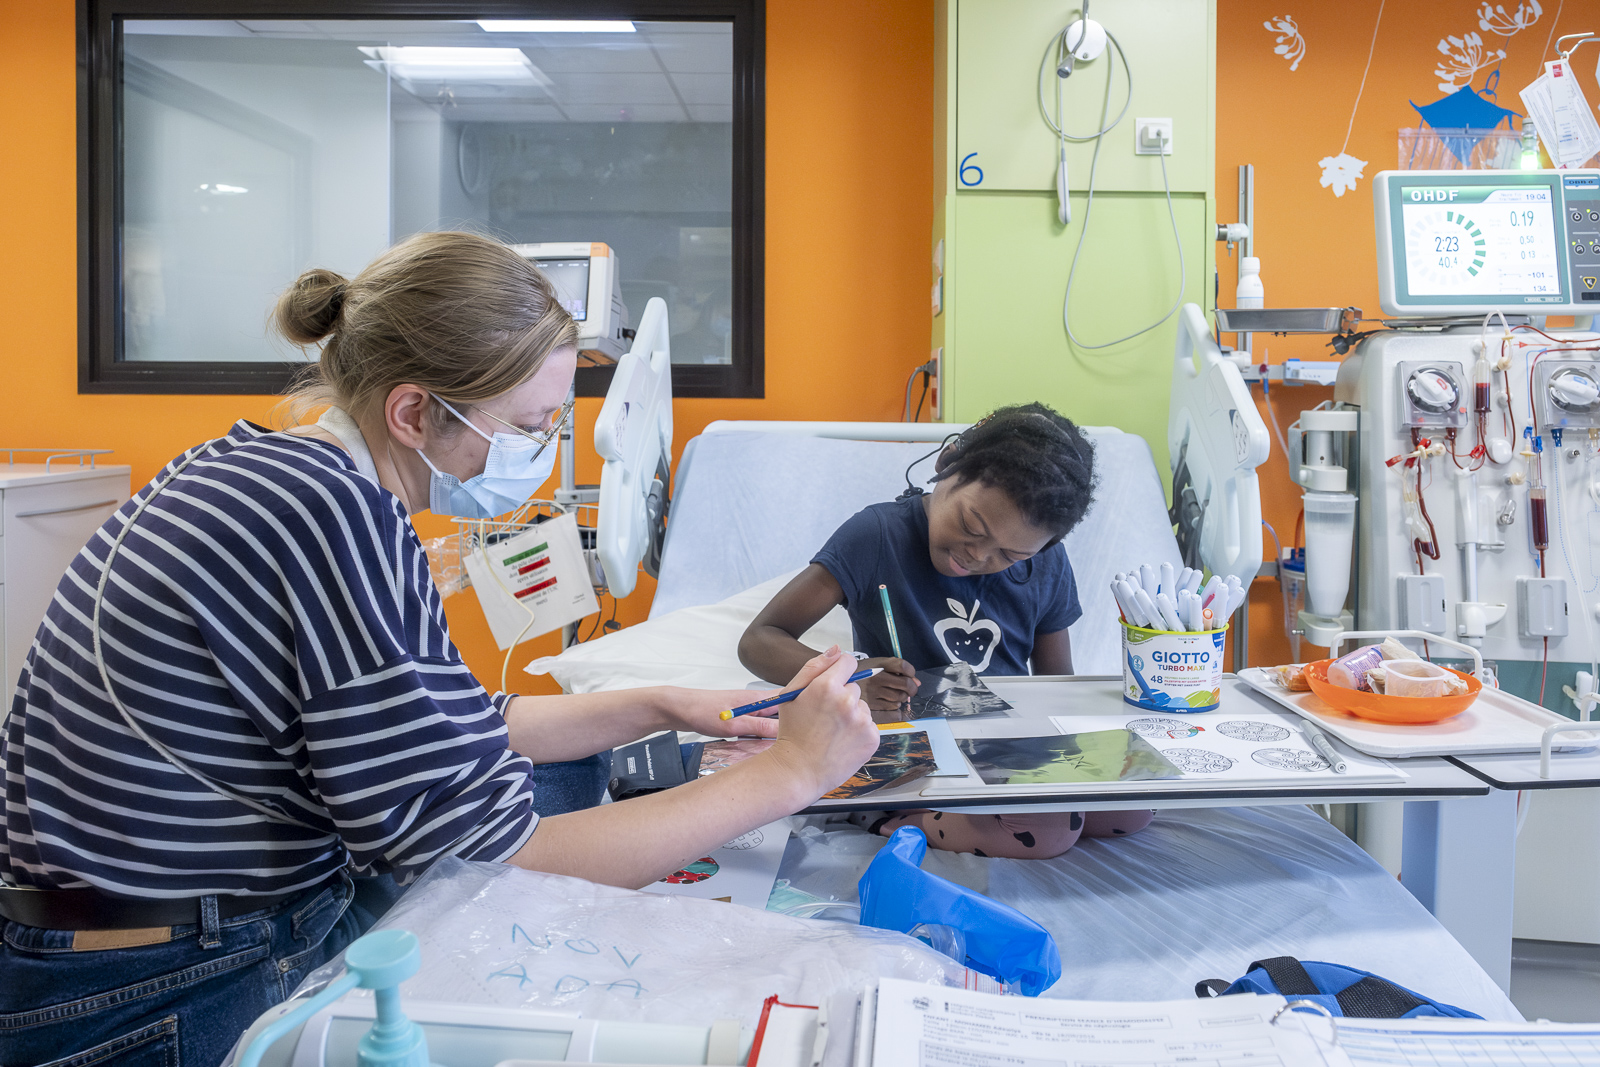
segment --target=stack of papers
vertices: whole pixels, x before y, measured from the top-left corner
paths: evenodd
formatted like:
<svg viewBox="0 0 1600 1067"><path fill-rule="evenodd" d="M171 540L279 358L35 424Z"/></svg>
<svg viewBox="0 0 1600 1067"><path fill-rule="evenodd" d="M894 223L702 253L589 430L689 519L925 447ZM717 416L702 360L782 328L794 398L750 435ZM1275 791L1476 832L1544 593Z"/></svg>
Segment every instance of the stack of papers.
<svg viewBox="0 0 1600 1067"><path fill-rule="evenodd" d="M1296 1027L1273 1025L1272 1019L1285 1003L1284 998L1247 994L1215 999L1142 1003L1075 1001L1011 997L884 979L878 988L871 1067L1064 1067L1068 1064L1102 1067L1277 1067L1343 1067L1350 1062L1333 1043Z"/></svg>

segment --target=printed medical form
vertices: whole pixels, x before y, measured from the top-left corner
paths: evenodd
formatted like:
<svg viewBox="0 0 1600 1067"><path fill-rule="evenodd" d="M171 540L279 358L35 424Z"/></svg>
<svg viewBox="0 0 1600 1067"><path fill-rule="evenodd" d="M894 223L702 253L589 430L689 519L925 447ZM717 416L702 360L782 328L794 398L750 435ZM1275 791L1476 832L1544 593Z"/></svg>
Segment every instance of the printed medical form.
<svg viewBox="0 0 1600 1067"><path fill-rule="evenodd" d="M1349 1067L1350 1061L1337 1047L1297 1028L1273 1025L1272 1020L1285 1003L1282 997L1245 994L1210 1000L1151 1002L1096 1002L1007 997L883 978L878 988L873 1067L1208 1067Z"/></svg>

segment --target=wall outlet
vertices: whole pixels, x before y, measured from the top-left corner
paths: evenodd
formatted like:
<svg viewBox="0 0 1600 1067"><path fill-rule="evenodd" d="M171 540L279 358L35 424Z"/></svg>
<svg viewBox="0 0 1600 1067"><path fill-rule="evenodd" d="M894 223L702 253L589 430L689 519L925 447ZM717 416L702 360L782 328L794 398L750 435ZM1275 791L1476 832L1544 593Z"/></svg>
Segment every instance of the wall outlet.
<svg viewBox="0 0 1600 1067"><path fill-rule="evenodd" d="M944 421L943 396L943 346L933 350L932 359L935 365L930 420L936 422Z"/></svg>
<svg viewBox="0 0 1600 1067"><path fill-rule="evenodd" d="M1155 154L1170 155L1173 151L1173 119L1168 118L1136 118L1134 125L1136 139L1135 152L1142 155Z"/></svg>

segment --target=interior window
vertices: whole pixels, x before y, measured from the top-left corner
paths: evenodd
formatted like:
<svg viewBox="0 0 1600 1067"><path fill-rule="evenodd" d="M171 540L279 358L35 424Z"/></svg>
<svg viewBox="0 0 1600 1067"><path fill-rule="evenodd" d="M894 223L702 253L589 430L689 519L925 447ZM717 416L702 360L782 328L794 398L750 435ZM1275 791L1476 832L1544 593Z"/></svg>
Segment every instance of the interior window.
<svg viewBox="0 0 1600 1067"><path fill-rule="evenodd" d="M759 287L733 264L757 262L756 198L735 185L750 178L748 119L736 106L735 86L753 65L739 57L739 10L724 18L569 22L535 19L184 19L124 16L111 22L119 58L112 94L116 149L100 206L116 237L97 259L87 387L158 386L160 391L240 391L246 385L281 387L305 356L270 332L266 318L277 296L301 270L318 265L352 276L389 244L419 231L466 228L533 250L576 317L624 316L631 327L654 296L667 302L678 395L760 395ZM603 244L615 284L596 300L610 273L592 285L588 248ZM610 379L604 356L579 377L579 393L601 393Z"/></svg>

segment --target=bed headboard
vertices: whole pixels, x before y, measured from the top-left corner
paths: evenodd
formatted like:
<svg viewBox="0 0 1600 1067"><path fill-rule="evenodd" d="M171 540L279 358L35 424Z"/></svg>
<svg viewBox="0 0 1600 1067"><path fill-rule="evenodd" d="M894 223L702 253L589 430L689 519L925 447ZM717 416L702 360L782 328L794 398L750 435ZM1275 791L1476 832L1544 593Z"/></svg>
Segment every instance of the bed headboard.
<svg viewBox="0 0 1600 1067"><path fill-rule="evenodd" d="M689 442L680 461L652 619L680 608L716 602L771 578L804 566L842 522L867 505L895 498L905 487L908 465L914 483L926 486L937 444L964 424L718 422ZM1141 563L1180 562L1167 514L1163 486L1145 440L1113 428L1082 427L1096 448L1098 490L1089 514L1064 542L1078 580L1084 616L1072 629L1075 667L1079 673L1118 673L1120 644L1114 625L1116 610L1107 587L1111 575Z"/></svg>

